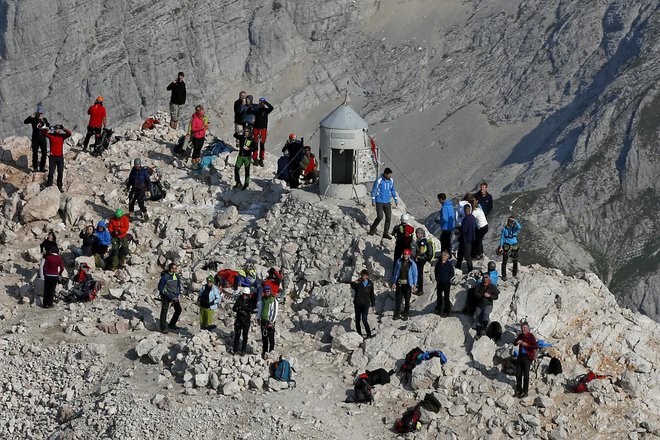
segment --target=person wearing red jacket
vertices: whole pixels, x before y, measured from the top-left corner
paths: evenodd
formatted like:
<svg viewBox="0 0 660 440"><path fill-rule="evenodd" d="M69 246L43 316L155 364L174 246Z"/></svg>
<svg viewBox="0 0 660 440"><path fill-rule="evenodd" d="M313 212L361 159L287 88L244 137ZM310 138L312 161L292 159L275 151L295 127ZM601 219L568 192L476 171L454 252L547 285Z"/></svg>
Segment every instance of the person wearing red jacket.
<svg viewBox="0 0 660 440"><path fill-rule="evenodd" d="M305 146L303 150L304 154L303 158L300 164L300 167L303 181L307 184L311 184L315 183L318 178L318 172L317 163L314 155L311 151L311 146Z"/></svg>
<svg viewBox="0 0 660 440"><path fill-rule="evenodd" d="M516 338L514 345L518 347L518 352L516 362L516 391L513 397L523 398L527 397L529 388L529 375L530 367L536 356L536 351L539 347L536 339L530 331L528 322L521 322L521 332Z"/></svg>
<svg viewBox="0 0 660 440"><path fill-rule="evenodd" d="M103 104L104 100L102 96L98 96L92 106L87 111L87 113L90 117L87 128L87 132L83 144L83 150L86 151L90 140L93 135L95 138L95 151L97 151L100 143L102 128L107 125L107 115L106 110Z"/></svg>
<svg viewBox="0 0 660 440"><path fill-rule="evenodd" d="M50 187L53 183L55 169L57 168L57 186L61 193L63 190L63 171L64 167L63 146L64 141L71 136L71 132L61 125L57 125L50 129L42 129L42 135L49 140L50 148L48 177L46 186Z"/></svg>
<svg viewBox="0 0 660 440"><path fill-rule="evenodd" d="M128 231L130 226L128 217L124 213L122 209L117 209L114 217L110 220L107 228L112 238L112 246L110 254L112 257L112 270L125 267L126 259L129 252L128 249Z"/></svg>
<svg viewBox="0 0 660 440"><path fill-rule="evenodd" d="M62 257L58 254L59 252L56 245L51 245L47 250L46 255L42 261L41 272L42 277L44 280L44 291L43 304L44 308L52 308L53 304L55 289L58 281L64 270L64 265Z"/></svg>
<svg viewBox="0 0 660 440"><path fill-rule="evenodd" d="M194 167L198 167L199 164L205 136L209 126L209 120L205 113L203 105L197 105L195 108L195 112L192 116L190 123L189 122L188 134L191 140L193 150L192 152L191 161Z"/></svg>

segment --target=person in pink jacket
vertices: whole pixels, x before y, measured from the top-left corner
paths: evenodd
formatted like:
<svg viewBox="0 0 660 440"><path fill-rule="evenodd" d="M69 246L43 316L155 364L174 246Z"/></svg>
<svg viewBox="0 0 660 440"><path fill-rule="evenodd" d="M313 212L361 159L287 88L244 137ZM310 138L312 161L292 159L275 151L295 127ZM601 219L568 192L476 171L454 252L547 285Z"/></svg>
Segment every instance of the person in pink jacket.
<svg viewBox="0 0 660 440"><path fill-rule="evenodd" d="M192 162L193 166L198 166L204 141L205 135L209 125L208 118L205 114L203 106L197 105L195 108L195 112L192 116L188 129L188 134L192 144Z"/></svg>

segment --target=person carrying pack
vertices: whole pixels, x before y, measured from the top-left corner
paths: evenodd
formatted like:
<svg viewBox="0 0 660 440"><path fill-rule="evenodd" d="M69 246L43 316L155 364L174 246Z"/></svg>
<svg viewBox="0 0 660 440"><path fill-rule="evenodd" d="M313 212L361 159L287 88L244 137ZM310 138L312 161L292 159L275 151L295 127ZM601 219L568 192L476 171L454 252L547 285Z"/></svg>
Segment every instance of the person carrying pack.
<svg viewBox="0 0 660 440"><path fill-rule="evenodd" d="M206 285L201 288L198 295L198 302L200 309L200 329L210 331L216 328L216 326L212 324L214 311L217 310L220 299L220 294L218 288L214 284L215 279L214 275L208 275Z"/></svg>
<svg viewBox="0 0 660 440"><path fill-rule="evenodd" d="M421 429L421 424L419 421L421 417L421 412L420 410L421 404L417 404L414 408L407 410L403 417L395 421L394 428L395 433L408 433L416 431Z"/></svg>
<svg viewBox="0 0 660 440"><path fill-rule="evenodd" d="M272 377L276 380L281 381L287 382L290 387L292 383L295 388L296 382L292 377L292 373L295 373L295 369L291 366L288 360L283 359L283 356L280 356L278 361L273 362L270 367Z"/></svg>
<svg viewBox="0 0 660 440"><path fill-rule="evenodd" d="M502 255L501 278L505 282L507 279L506 264L507 266L509 255L513 261L512 275L516 278L518 270L518 264L519 248L518 235L521 229L521 225L512 214L507 220L506 226L502 230L499 247L497 249L497 255Z"/></svg>
<svg viewBox="0 0 660 440"><path fill-rule="evenodd" d="M415 232L416 239L413 248L415 260L417 264L418 274L417 295L422 295L424 286L424 268L427 263L432 264L435 259L435 242L430 238L426 238L425 230L422 228L417 228Z"/></svg>
<svg viewBox="0 0 660 440"><path fill-rule="evenodd" d="M405 213L400 216L400 224L396 226L392 231L392 235L395 239L395 246L393 260L393 265L401 257L405 249L412 249L413 245L415 230L410 224L410 214Z"/></svg>

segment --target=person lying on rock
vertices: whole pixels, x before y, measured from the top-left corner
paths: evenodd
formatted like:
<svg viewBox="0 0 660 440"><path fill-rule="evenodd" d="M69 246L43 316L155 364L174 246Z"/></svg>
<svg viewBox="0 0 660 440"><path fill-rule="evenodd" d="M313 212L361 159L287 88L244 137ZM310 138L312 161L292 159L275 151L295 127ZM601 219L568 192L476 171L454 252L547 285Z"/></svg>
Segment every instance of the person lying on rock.
<svg viewBox="0 0 660 440"><path fill-rule="evenodd" d="M108 226L108 231L112 238L112 250L111 248L112 261L111 265L113 270L117 270L119 268L124 268L129 251L128 246L128 232L130 224L128 217L124 213L122 209L116 209L114 218L111 219Z"/></svg>
<svg viewBox="0 0 660 440"><path fill-rule="evenodd" d="M369 272L367 269L363 269L360 273L360 278L350 283L351 287L354 291L354 299L355 321L357 333L362 336L360 320L364 325L367 339L371 339L372 335L368 320L368 316L369 308L375 308L375 296L373 283L369 278Z"/></svg>
<svg viewBox="0 0 660 440"><path fill-rule="evenodd" d="M263 288L261 301L258 302L257 315L260 321L262 337L262 358L267 360L268 353L274 349L275 321L278 311L278 303L272 294L270 287L266 285Z"/></svg>
<svg viewBox="0 0 660 440"><path fill-rule="evenodd" d="M198 304L200 308L200 329L211 331L217 327L213 324L213 315L215 310L217 310L220 299L220 294L219 290L215 284L215 276L212 274L207 277L207 282L200 290L198 296Z"/></svg>
<svg viewBox="0 0 660 440"><path fill-rule="evenodd" d="M396 289L395 306L393 319L397 320L399 319L408 320L409 316L410 301L412 292L416 287L418 276L416 263L411 258L411 249L404 249L401 258L396 260L392 278L392 288ZM402 298L405 302L403 317L400 313Z"/></svg>
<svg viewBox="0 0 660 440"><path fill-rule="evenodd" d="M253 303L250 297L251 291L249 287L240 287L240 294L236 300L232 309L236 314L234 324L233 354L239 353L242 355L246 353L251 316L254 309ZM239 345L241 341L242 336L242 343L240 346L240 353L239 350Z"/></svg>
<svg viewBox="0 0 660 440"><path fill-rule="evenodd" d="M160 294L161 305L160 320L160 331L165 334L172 330L180 330L176 325L182 311L180 303L181 285L181 281L178 274L178 268L175 262L169 264L168 269L161 274L161 278L158 285L158 290ZM167 316L170 305L174 307L174 313L169 323L167 323Z"/></svg>
<svg viewBox="0 0 660 440"><path fill-rule="evenodd" d="M497 287L491 282L489 272L482 272L482 282L476 286L474 294L476 302L476 308L473 317L473 327L476 331L476 337L477 339L484 335L488 327L490 316L493 306L493 301L498 299L499 291Z"/></svg>

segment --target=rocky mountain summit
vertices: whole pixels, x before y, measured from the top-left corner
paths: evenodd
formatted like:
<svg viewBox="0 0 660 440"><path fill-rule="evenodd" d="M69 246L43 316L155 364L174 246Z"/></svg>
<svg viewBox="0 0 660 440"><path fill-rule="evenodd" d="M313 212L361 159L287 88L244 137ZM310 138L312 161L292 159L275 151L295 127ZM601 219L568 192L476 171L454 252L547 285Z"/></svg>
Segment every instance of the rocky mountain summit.
<svg viewBox="0 0 660 440"><path fill-rule="evenodd" d="M499 282L501 292L491 316L505 327L501 341L474 337L470 317L460 314L468 289L476 283L472 274L456 273L451 296L455 312L445 318L431 313L437 300L428 272L426 294L413 297L410 321L393 321L394 293L388 288L393 244L365 234L375 209L354 201L323 200L310 188L289 191L273 178L275 158L267 154L265 168L253 167L253 182L248 190L233 190L233 170L221 156L201 172L190 171L170 153L181 133L160 125L148 132L130 125L117 129L118 141L101 157L91 157L77 147L78 133L67 142L64 192L40 187L44 175L27 171L28 138L14 137L3 140L0 168L2 198L0 270L0 342L2 381L0 436L8 438L182 438L204 435L226 438L394 438L392 422L429 393L442 405L438 413L422 410L422 429L408 437L423 439L499 438L570 439L579 431L584 438L653 438L659 435L660 326L645 315L620 307L611 291L591 272L574 278L536 264L522 266L518 277ZM92 270L104 286L98 298L88 303L57 303L54 309L42 309L36 274L40 255L38 245L49 229L54 229L70 271L81 228L127 205L122 187L135 156L146 166L156 167L168 194L162 201L149 203L150 220L133 220L130 229L135 238L127 268L114 271ZM252 325L247 356L230 354L233 326L230 300L220 304L214 331L200 331L195 292L216 262L218 268L237 268L251 260L261 275L271 266L281 267L285 280L276 331L276 357L281 354L295 367L296 388L272 379L259 353L259 331ZM502 370L516 334L516 322L527 318L536 336L553 345L534 363L529 398L512 398L515 379ZM414 369L410 383L395 375L389 384L376 387L373 405L348 403L354 377L368 368L398 369L406 353L413 347L443 350L449 362L432 359ZM186 289L179 333L156 333L159 304L152 298L161 270L171 260L179 264ZM375 337L364 340L355 332L350 281L366 266L376 285L376 312L369 315ZM575 377L591 370L608 376L590 383L588 393L576 394L566 389ZM563 373L555 376L547 372L550 356L562 359ZM408 209L401 203L395 215Z"/></svg>

